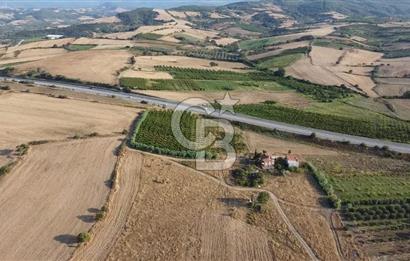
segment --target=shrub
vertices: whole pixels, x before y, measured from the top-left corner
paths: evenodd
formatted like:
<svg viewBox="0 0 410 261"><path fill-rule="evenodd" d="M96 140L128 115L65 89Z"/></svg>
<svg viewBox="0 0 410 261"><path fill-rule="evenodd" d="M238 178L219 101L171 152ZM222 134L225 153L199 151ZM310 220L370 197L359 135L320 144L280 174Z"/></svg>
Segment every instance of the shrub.
<svg viewBox="0 0 410 261"><path fill-rule="evenodd" d="M78 234L77 238L79 243L81 243L88 242L91 238L90 234L87 232L83 232L79 234Z"/></svg>
<svg viewBox="0 0 410 261"><path fill-rule="evenodd" d="M261 192L258 194L257 201L258 203L262 204L266 204L269 200L270 198L269 193L265 192Z"/></svg>
<svg viewBox="0 0 410 261"><path fill-rule="evenodd" d="M22 156L26 154L29 148L29 145L25 144L20 144L22 145L18 145L16 148L16 153L18 156Z"/></svg>

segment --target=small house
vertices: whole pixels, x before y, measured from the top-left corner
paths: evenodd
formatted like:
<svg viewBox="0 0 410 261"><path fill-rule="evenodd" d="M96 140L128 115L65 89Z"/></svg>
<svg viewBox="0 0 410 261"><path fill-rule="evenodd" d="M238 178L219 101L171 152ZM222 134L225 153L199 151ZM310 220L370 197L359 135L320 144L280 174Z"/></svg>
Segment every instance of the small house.
<svg viewBox="0 0 410 261"><path fill-rule="evenodd" d="M65 36L63 35L47 35L46 38L50 40L54 40L63 38Z"/></svg>
<svg viewBox="0 0 410 261"><path fill-rule="evenodd" d="M292 155L288 155L286 158L289 166L291 168L299 168L300 164L299 159L296 157Z"/></svg>

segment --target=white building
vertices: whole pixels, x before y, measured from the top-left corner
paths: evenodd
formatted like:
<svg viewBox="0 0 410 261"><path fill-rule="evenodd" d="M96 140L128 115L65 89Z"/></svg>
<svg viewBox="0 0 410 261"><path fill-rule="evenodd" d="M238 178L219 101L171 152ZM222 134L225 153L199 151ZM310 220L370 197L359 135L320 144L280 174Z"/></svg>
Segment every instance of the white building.
<svg viewBox="0 0 410 261"><path fill-rule="evenodd" d="M52 40L60 39L64 37L64 35L47 35L46 38Z"/></svg>

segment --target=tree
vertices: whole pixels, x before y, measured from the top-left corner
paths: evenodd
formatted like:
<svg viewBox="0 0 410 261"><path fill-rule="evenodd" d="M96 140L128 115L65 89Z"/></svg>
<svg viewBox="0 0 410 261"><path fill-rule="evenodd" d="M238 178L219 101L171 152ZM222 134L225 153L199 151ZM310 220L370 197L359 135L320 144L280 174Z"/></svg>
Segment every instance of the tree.
<svg viewBox="0 0 410 261"><path fill-rule="evenodd" d="M79 234L78 234L77 238L79 243L81 243L88 242L91 238L90 234L87 232L83 232Z"/></svg>
<svg viewBox="0 0 410 261"><path fill-rule="evenodd" d="M257 201L258 203L262 204L266 204L269 200L270 197L268 193L266 192L261 192L258 194Z"/></svg>
<svg viewBox="0 0 410 261"><path fill-rule="evenodd" d="M280 68L274 72L274 76L280 77L284 77L286 73L285 69L281 68Z"/></svg>
<svg viewBox="0 0 410 261"><path fill-rule="evenodd" d="M287 159L282 157L280 157L276 159L274 165L275 170L276 170L281 174L283 175L284 171L288 170L289 169L289 165Z"/></svg>
<svg viewBox="0 0 410 261"><path fill-rule="evenodd" d="M218 66L218 63L214 62L210 62L209 64L211 67L215 67Z"/></svg>

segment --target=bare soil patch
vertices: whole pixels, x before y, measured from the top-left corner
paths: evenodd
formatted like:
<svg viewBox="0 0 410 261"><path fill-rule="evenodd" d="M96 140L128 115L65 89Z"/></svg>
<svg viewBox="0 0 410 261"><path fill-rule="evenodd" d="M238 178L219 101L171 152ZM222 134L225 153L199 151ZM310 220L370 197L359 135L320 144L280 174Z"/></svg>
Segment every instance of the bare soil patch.
<svg viewBox="0 0 410 261"><path fill-rule="evenodd" d="M124 129L128 129L138 110L131 108L67 99L62 100L41 95L27 94L6 94L0 96L0 124L2 128L0 135L0 149L14 148L17 145L37 140L47 140L64 139L70 136L79 135L85 135L95 132L102 134L111 134L114 132L120 132Z"/></svg>
<svg viewBox="0 0 410 261"><path fill-rule="evenodd" d="M68 78L79 79L84 81L105 83L112 84L117 84L117 72L128 64L129 59L131 56L127 51L119 50L90 50L88 51L71 52L61 55L48 58L42 60L19 65L16 68L18 73L23 73L35 69L40 68L54 75L63 75Z"/></svg>
<svg viewBox="0 0 410 261"><path fill-rule="evenodd" d="M14 168L12 172L1 180L0 187L0 200L3 210L0 214L1 239L0 248L0 255L2 260L26 260L30 259L45 260L67 260L74 250L77 241L76 237L78 233L87 231L94 224L95 210L103 206L109 191L106 183L110 178L116 159L114 153L115 149L120 143L117 137L110 137L41 145L31 148L28 156Z"/></svg>

